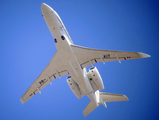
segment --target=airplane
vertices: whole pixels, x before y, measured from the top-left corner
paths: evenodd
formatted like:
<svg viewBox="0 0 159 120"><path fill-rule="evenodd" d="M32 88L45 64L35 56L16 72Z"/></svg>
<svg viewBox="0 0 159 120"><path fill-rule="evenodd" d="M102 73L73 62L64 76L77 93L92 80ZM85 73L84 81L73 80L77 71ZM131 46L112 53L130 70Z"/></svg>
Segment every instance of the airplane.
<svg viewBox="0 0 159 120"><path fill-rule="evenodd" d="M97 68L93 66L93 64L101 62L104 64L109 61L118 61L120 64L122 60L126 60L142 58L147 58L151 56L149 55L144 53L138 52L129 52L119 51L105 50L88 48L80 46L74 45L61 19L54 9L51 8L51 7L44 3L42 3L41 7L42 15L51 33L54 38L54 40L57 50L50 62L40 75L38 77L20 99L22 103L23 104L36 94L39 92L40 93L43 88L57 78L60 78L65 75L69 75L67 78L67 82L72 91L79 100L82 96L89 96L87 97L91 100L90 102L84 110L83 113L85 117L100 105L102 104L107 108L106 102L123 101L128 101L129 99L124 95L108 93L100 92L100 91L104 89L104 86L103 81L100 74L99 73ZM92 66L87 73L87 71L86 67L89 67L87 66Z"/></svg>

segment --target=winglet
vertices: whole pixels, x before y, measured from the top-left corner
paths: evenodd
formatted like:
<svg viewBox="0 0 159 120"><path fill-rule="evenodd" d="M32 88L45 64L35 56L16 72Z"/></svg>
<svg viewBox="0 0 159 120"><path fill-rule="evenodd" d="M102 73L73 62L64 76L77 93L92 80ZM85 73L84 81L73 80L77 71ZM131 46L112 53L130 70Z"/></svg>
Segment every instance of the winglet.
<svg viewBox="0 0 159 120"><path fill-rule="evenodd" d="M140 52L137 54L141 57L139 58L145 58L152 57L150 55Z"/></svg>

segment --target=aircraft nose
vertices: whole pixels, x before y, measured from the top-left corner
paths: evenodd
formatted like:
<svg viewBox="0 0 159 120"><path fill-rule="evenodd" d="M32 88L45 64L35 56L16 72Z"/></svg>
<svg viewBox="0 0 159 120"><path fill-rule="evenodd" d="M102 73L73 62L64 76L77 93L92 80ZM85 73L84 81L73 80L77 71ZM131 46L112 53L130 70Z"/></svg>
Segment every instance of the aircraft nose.
<svg viewBox="0 0 159 120"><path fill-rule="evenodd" d="M45 3L42 3L41 8L43 8L47 6L49 6Z"/></svg>
<svg viewBox="0 0 159 120"><path fill-rule="evenodd" d="M49 13L51 11L53 11L51 7L44 3L42 3L41 8L41 10L43 15Z"/></svg>

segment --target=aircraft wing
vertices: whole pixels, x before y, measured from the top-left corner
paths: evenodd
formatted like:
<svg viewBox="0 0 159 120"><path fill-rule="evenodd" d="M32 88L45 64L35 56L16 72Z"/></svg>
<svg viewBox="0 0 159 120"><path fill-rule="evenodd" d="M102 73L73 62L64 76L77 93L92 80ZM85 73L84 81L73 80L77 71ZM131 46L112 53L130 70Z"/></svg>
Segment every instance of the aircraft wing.
<svg viewBox="0 0 159 120"><path fill-rule="evenodd" d="M56 78L61 77L59 76L63 76L67 74L68 74L68 73L61 60L59 55L58 54L57 50L56 52L52 58L50 62L47 66L34 82L21 98L22 99L20 99L22 103L24 103L32 97L47 85L50 83L51 85L51 81L52 81Z"/></svg>
<svg viewBox="0 0 159 120"><path fill-rule="evenodd" d="M94 49L83 47L75 45L71 45L72 49L74 52L82 68L86 67L90 65L98 62L102 62L105 63L103 62L114 61L118 61L120 62L122 60L126 60L142 58L150 57L150 55L144 53L138 52L132 52L116 51L108 50Z"/></svg>

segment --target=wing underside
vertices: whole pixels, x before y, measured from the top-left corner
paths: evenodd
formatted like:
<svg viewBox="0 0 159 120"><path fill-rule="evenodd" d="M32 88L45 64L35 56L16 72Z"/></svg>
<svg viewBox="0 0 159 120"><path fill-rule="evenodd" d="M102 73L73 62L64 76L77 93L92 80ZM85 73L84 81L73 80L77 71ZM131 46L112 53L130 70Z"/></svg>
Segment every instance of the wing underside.
<svg viewBox="0 0 159 120"><path fill-rule="evenodd" d="M50 62L47 66L39 76L29 88L21 98L22 99L20 99L22 103L24 103L36 94L47 85L56 78L63 76L69 73L67 71L66 69L61 61L60 57L59 56L57 50Z"/></svg>
<svg viewBox="0 0 159 120"><path fill-rule="evenodd" d="M102 62L117 61L126 60L142 58L150 57L150 55L144 53L138 52L132 52L116 51L109 50L93 49L84 47L73 45L71 45L72 49L74 52L82 68L89 66L95 63Z"/></svg>

